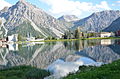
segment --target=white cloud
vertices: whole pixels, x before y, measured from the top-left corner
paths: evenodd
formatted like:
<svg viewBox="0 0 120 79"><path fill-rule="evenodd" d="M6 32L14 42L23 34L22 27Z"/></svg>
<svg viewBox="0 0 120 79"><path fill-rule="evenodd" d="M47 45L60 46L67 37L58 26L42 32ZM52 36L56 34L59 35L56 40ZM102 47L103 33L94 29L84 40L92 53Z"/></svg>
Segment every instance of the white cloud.
<svg viewBox="0 0 120 79"><path fill-rule="evenodd" d="M58 16L69 14L70 15L75 15L79 17L84 13L87 12L92 12L90 13L97 11L106 10L110 10L111 9L106 1L103 1L99 4L94 5L93 3L89 2L82 2L78 1L66 0L38 0L44 2L50 6L50 9L49 10L53 15Z"/></svg>
<svg viewBox="0 0 120 79"><path fill-rule="evenodd" d="M120 1L117 1L116 4L116 6L120 6Z"/></svg>
<svg viewBox="0 0 120 79"><path fill-rule="evenodd" d="M114 1L116 2L111 5L114 6L118 6L119 7L120 5L120 1Z"/></svg>
<svg viewBox="0 0 120 79"><path fill-rule="evenodd" d="M113 3L112 6L115 6L115 3Z"/></svg>
<svg viewBox="0 0 120 79"><path fill-rule="evenodd" d="M12 5L4 0L0 0L0 9L1 11L4 7L8 6L6 7L10 7Z"/></svg>
<svg viewBox="0 0 120 79"><path fill-rule="evenodd" d="M100 9L110 10L111 9L106 1L102 1L101 3L96 5L95 7L94 5L95 8Z"/></svg>
<svg viewBox="0 0 120 79"><path fill-rule="evenodd" d="M120 4L120 1L118 1L116 2Z"/></svg>

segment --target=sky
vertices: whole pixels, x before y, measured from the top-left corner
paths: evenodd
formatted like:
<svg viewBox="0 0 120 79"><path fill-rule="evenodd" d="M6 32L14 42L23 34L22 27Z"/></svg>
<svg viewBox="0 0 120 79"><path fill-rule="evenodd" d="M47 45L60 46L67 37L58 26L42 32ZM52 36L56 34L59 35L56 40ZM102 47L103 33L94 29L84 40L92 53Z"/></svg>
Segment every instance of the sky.
<svg viewBox="0 0 120 79"><path fill-rule="evenodd" d="M43 9L44 11L57 18L63 15L75 15L80 18L82 18L86 17L95 12L97 12L105 10L120 10L120 0L26 0L26 1L31 3L37 6L38 7ZM1 9L6 6L11 6L15 4L18 0L0 0L0 9Z"/></svg>

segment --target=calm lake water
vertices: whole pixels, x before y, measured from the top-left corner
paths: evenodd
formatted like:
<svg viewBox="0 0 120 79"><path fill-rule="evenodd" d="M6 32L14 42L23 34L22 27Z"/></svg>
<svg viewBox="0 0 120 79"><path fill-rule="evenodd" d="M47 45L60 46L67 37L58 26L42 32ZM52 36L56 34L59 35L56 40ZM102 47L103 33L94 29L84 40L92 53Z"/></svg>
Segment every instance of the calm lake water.
<svg viewBox="0 0 120 79"><path fill-rule="evenodd" d="M105 64L110 63L113 61L120 59L120 40L102 39L104 40L83 40L75 41L69 42L71 41L59 42L36 42L24 44L10 44L1 48L0 49L0 68L4 68L9 67L21 65L30 65L38 68L45 69L49 70L55 74L60 76L64 76L71 72L74 72L78 70L79 66L84 65L93 65L100 66L101 64Z"/></svg>

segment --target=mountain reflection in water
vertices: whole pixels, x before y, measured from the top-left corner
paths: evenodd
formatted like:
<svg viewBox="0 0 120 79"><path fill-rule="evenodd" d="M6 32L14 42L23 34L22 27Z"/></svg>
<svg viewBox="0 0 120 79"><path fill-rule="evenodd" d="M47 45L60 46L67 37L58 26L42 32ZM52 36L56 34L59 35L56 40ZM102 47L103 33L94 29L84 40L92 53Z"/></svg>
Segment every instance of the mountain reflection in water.
<svg viewBox="0 0 120 79"><path fill-rule="evenodd" d="M111 63L113 61L120 59L120 40L116 40L106 39L104 40L83 40L67 42L68 41L62 42L53 42L39 43L35 43L21 44L17 44L9 45L5 46L8 48L0 48L0 68L4 68L9 67L21 65L30 65L39 68L45 69L49 67L55 63L55 62L59 60L63 62L67 62L72 63L70 62L75 62L81 58L82 57L88 58L89 59L95 62L107 63Z"/></svg>

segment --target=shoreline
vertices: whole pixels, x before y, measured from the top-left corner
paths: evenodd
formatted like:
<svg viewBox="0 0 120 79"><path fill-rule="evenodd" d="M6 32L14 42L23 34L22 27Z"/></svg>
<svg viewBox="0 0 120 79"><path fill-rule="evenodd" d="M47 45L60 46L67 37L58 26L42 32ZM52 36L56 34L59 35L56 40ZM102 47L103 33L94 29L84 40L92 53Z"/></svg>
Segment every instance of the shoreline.
<svg viewBox="0 0 120 79"><path fill-rule="evenodd" d="M21 41L15 42L13 43L21 44L25 43L38 42L53 42L66 41L70 41L83 40L92 40L97 39L95 40L100 39L120 39L120 37L108 37L100 38L102 37L99 37L95 38L88 38L76 39L63 39L53 40L49 40L37 41Z"/></svg>

